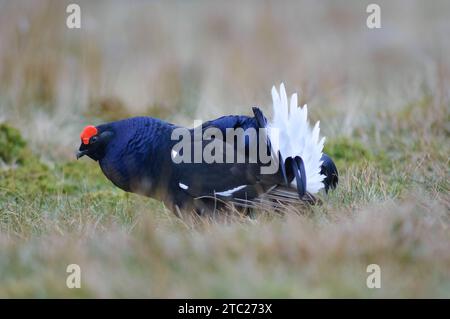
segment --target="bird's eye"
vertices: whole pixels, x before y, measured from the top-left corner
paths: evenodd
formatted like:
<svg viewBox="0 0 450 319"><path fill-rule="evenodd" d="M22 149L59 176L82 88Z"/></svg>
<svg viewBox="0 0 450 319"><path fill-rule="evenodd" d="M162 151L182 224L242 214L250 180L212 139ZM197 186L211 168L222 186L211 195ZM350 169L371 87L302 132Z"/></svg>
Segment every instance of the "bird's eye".
<svg viewBox="0 0 450 319"><path fill-rule="evenodd" d="M94 143L97 142L98 138L98 136L94 136L90 139L90 143Z"/></svg>

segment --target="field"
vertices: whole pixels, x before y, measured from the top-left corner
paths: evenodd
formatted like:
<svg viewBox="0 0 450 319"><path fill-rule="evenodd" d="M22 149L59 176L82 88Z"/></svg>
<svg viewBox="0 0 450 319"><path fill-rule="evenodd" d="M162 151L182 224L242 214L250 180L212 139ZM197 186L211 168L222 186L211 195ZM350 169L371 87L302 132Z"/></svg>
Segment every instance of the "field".
<svg viewBox="0 0 450 319"><path fill-rule="evenodd" d="M450 297L450 53L450 2L441 1L395 1L377 1L381 8L382 29L368 29L366 23L368 1L296 1L162 2L77 1L82 11L82 29L66 28L66 1L0 1L0 297L75 297L101 298L114 297L233 297L304 298L327 297L386 298ZM299 92L302 103L307 103L312 121L321 120L321 133L327 137L325 151L334 158L341 174L337 191L320 195L323 206L293 208L280 215L270 211L259 211L251 218L234 214L225 219L179 220L158 201L123 192L112 185L102 174L97 164L86 158L76 161L74 154L79 145L79 133L84 126L136 115L149 115L192 127L194 119L207 120L227 114L251 114L251 107L257 105L271 115L270 88L284 81L288 93ZM78 264L81 269L81 288L69 289L66 284L68 264ZM369 289L366 284L369 264L379 264L381 271L381 288Z"/></svg>

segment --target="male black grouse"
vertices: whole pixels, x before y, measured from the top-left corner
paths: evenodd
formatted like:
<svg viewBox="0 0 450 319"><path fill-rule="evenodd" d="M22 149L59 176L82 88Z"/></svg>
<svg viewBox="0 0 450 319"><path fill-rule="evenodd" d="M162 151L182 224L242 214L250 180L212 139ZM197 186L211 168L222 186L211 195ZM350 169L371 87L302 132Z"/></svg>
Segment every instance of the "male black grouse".
<svg viewBox="0 0 450 319"><path fill-rule="evenodd" d="M336 188L338 181L338 172L331 158L322 152L325 138L319 139L319 121L314 127L310 126L307 117L307 106L300 108L297 103L297 95L293 94L289 102L282 83L279 94L274 86L272 92L274 118L269 123L259 108L253 107L254 117L230 115L206 122L194 129L183 128L152 117L136 117L100 125L85 127L81 134L81 145L77 154L77 159L85 155L98 162L105 176L115 185L125 191L132 192L159 199L175 212L182 210L194 210L200 214L218 209L229 203L244 207L257 207L258 203L268 203L278 208L283 207L283 203L293 203L302 201L315 202L314 194L325 188L326 193L331 188ZM179 143L184 131L187 132L188 145ZM252 130L257 134L235 135L240 128L245 133ZM214 160L201 158L205 154L210 154ZM197 154L200 149L200 161L194 159ZM255 157L254 147L259 146Z"/></svg>

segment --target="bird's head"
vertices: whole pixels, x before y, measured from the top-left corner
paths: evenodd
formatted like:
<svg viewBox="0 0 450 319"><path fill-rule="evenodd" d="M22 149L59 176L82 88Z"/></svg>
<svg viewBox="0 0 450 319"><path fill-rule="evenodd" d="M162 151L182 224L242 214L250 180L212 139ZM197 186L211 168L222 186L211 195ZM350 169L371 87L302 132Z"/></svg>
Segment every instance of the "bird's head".
<svg viewBox="0 0 450 319"><path fill-rule="evenodd" d="M93 160L97 161L103 158L106 151L106 147L114 135L114 132L109 127L104 125L96 126L89 125L85 127L82 131L80 135L81 140L81 144L76 154L77 159L78 159L85 155L89 156Z"/></svg>

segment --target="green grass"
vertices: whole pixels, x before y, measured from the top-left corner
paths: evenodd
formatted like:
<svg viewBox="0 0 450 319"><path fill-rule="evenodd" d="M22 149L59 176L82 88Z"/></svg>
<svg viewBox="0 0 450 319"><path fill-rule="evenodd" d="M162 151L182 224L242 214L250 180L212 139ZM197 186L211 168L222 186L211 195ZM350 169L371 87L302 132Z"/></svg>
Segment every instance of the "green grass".
<svg viewBox="0 0 450 319"><path fill-rule="evenodd" d="M0 297L205 297L309 297L450 297L450 98L450 79L449 40L445 29L449 24L447 2L411 2L407 16L395 1L383 2L383 28L375 30L365 30L365 7L355 4L328 5L299 2L252 4L233 3L196 6L177 2L138 2L134 5L82 3L82 30L65 29L65 3L44 1L0 3L0 83ZM299 100L308 104L311 120L321 120L321 133L327 137L325 151L334 158L341 175L337 190L319 196L324 204L312 207L287 207L284 215L259 210L252 219L234 213L221 218L179 219L158 201L120 191L104 177L97 164L86 158L76 161L74 157L82 127L133 115L151 115L184 125L192 125L193 119L207 120L226 114L251 114L251 106L258 105L270 117L270 87L284 81L289 92L300 91ZM366 267L373 262L381 267L381 289L366 288ZM68 289L66 267L75 263L81 267L81 289Z"/></svg>
<svg viewBox="0 0 450 319"><path fill-rule="evenodd" d="M237 216L226 221L211 219L184 221L177 218L157 201L122 192L106 180L95 163L87 160L45 164L25 146L16 130L4 124L0 138L11 151L7 158L11 165L1 171L0 186L0 247L2 252L0 259L0 296L19 297L254 297L437 297L448 296L450 284L448 277L450 266L448 196L448 162L418 163L404 160L395 162L394 157L441 157L443 144L419 145L410 150L404 147L390 150L362 144L357 138L339 137L329 140L326 151L335 158L341 173L339 188L328 195L322 195L323 205L306 209L299 208L280 217L269 212L260 212L254 220ZM65 285L65 268L72 263L80 264L82 271L82 289L68 289ZM370 290L365 285L366 267L372 263L380 264L382 271L382 289ZM397 135L397 142L410 143L410 134ZM19 160L22 154L27 154L26 160ZM16 140L21 142L12 147Z"/></svg>

